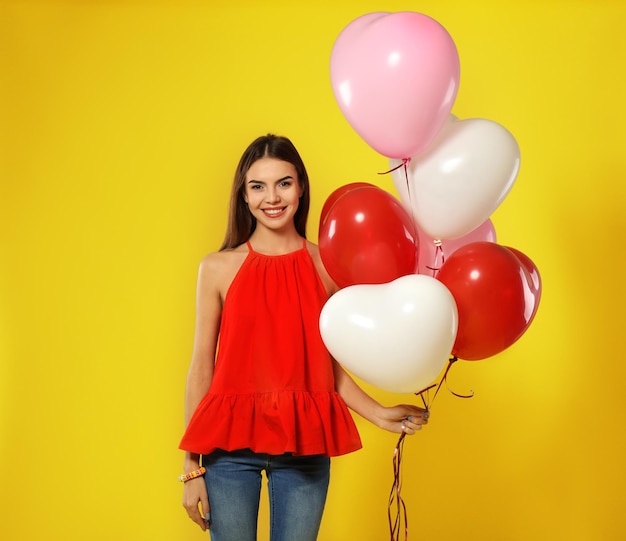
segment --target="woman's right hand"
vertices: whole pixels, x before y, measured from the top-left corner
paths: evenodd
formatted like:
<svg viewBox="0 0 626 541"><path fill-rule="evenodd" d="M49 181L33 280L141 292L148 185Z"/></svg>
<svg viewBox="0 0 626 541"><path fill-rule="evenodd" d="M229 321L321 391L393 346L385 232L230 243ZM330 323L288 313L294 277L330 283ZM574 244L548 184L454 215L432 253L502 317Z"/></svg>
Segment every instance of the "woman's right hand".
<svg viewBox="0 0 626 541"><path fill-rule="evenodd" d="M183 505L189 517L205 531L210 528L210 524L207 518L210 512L208 497L205 481L203 477L198 477L184 483L183 496Z"/></svg>

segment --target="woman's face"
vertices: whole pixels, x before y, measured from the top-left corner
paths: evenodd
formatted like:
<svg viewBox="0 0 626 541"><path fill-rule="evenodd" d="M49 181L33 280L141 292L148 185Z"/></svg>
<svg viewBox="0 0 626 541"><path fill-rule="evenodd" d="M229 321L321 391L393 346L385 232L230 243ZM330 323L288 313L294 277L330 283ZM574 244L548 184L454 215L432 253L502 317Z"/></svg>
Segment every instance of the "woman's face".
<svg viewBox="0 0 626 541"><path fill-rule="evenodd" d="M299 205L299 201L302 191L295 168L291 163L274 158L264 157L254 162L246 174L244 192L244 197L250 211L257 221L257 226L262 225L268 228L276 230L293 226L293 220Z"/></svg>

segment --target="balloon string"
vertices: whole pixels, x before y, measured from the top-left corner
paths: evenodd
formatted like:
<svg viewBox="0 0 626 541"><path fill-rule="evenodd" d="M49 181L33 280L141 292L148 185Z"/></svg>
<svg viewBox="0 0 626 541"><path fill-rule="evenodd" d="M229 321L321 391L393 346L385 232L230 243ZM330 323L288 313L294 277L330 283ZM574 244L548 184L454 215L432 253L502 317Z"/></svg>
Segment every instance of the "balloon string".
<svg viewBox="0 0 626 541"><path fill-rule="evenodd" d="M461 394L451 390L447 380L451 368L454 363L458 361L458 357L454 355L448 360L448 364L440 381L436 384L432 384L416 394L421 398L427 410L429 411L444 382L448 390L451 394L459 398L472 398L474 395L474 391L470 390L469 394ZM431 401L428 391L435 388L434 394ZM428 401L424 396L425 392L428 395Z"/></svg>
<svg viewBox="0 0 626 541"><path fill-rule="evenodd" d="M403 161L405 177L406 190L407 190L409 205L408 204L411 214L411 223L413 226L413 243L415 252L416 260L416 265L415 272L418 273L419 253L419 238L416 219L415 215L415 211L413 203L413 199L410 187L409 179L408 174L408 164L411 159L407 159Z"/></svg>
<svg viewBox="0 0 626 541"><path fill-rule="evenodd" d="M417 262L419 255L419 241L413 203L408 174L408 165L411 159L412 158L403 158L401 163L386 172L378 173L380 175L391 173L401 168L404 168L404 173L408 198L408 204L411 214L411 222L414 226L413 235L413 241L416 257L416 265L415 272L418 273Z"/></svg>
<svg viewBox="0 0 626 541"><path fill-rule="evenodd" d="M402 529L402 523L404 523L404 540L408 540L408 518L406 505L401 495L402 482L401 473L401 464L403 449L406 433L403 432L400 436L395 448L393 456L393 482L389 498L388 511L388 519L391 541L400 541L400 536ZM469 395L462 395L451 390L447 382L447 378L450 370L453 364L458 361L458 357L454 355L449 358L448 363L440 381L429 386L415 394L420 397L425 407L426 411L430 411L431 407L443 384L446 383L449 392L455 396L461 398L472 398L475 392L471 391ZM435 389L434 396L430 400L430 389ZM395 517L392 518L392 510L395 502Z"/></svg>
<svg viewBox="0 0 626 541"><path fill-rule="evenodd" d="M395 167L387 171L377 173L380 175L388 174L397 170L404 166L405 170L405 174L407 170L407 165L409 162L411 158L403 158L401 163L399 164ZM408 179L408 174L407 177Z"/></svg>
<svg viewBox="0 0 626 541"><path fill-rule="evenodd" d="M404 172L405 178L406 188L408 196L408 206L411 212L412 224L416 224L410 187L408 173L408 165L411 159L412 158L403 158L401 163L395 167L385 172L377 173L380 175L387 174L395 171L401 168L404 168ZM414 242L414 246L417 253L418 245L418 239L417 230L415 229L413 233Z"/></svg>
<svg viewBox="0 0 626 541"><path fill-rule="evenodd" d="M426 266L432 273L433 278L435 277L437 272L443 265L445 261L445 258L442 245L442 241L439 239L435 239L433 242L435 246L435 253L433 262L433 266ZM441 259L441 263L438 263L439 256Z"/></svg>
<svg viewBox="0 0 626 541"><path fill-rule="evenodd" d="M401 163L388 171L379 174L387 174L395 171L403 167L404 171L405 181L408 198L408 205L411 215L411 222L414 227L413 234L413 241L416 257L416 265L415 272L418 272L417 264L419 255L419 241L414 209L408 174L408 165L411 159L412 158L403 158Z"/></svg>
<svg viewBox="0 0 626 541"><path fill-rule="evenodd" d="M401 473L401 464L404 441L406 434L402 432L394 450L393 461L393 465L394 481L390 493L388 509L388 518L391 541L400 541L400 535L403 521L404 523L404 539L408 540L408 523L406 505L401 496L401 488L402 484ZM395 502L395 516L392 520L392 508Z"/></svg>

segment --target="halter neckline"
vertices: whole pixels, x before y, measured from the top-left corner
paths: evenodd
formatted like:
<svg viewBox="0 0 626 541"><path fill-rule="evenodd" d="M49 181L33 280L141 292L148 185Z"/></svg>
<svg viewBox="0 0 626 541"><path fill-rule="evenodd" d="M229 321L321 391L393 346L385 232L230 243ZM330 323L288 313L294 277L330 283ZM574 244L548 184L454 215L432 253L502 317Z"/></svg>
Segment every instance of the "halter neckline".
<svg viewBox="0 0 626 541"><path fill-rule="evenodd" d="M294 251L281 254L267 254L254 250L249 240L246 241L246 244L250 253L268 257L278 257L293 254L301 251L305 249L307 242L306 238L302 237L302 246Z"/></svg>

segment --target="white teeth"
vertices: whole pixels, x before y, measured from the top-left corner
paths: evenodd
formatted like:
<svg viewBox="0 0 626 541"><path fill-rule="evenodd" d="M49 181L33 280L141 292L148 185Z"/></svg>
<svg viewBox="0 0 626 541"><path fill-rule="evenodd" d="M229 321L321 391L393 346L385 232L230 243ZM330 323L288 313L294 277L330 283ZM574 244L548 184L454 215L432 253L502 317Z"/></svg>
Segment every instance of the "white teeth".
<svg viewBox="0 0 626 541"><path fill-rule="evenodd" d="M265 213L273 215L281 213L284 210L282 209L268 209L263 211L265 212Z"/></svg>

